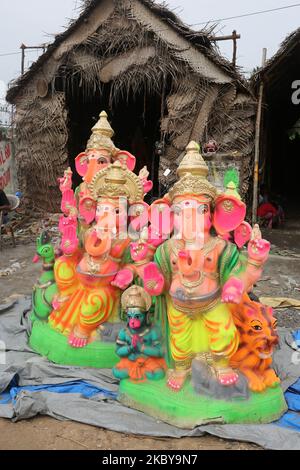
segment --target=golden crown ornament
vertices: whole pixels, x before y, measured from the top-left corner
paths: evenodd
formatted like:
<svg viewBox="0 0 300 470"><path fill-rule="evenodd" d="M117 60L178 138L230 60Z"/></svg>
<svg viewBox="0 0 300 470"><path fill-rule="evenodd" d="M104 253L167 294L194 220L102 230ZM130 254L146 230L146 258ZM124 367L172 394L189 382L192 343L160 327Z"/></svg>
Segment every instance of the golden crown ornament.
<svg viewBox="0 0 300 470"><path fill-rule="evenodd" d="M114 135L114 132L110 125L108 121L108 116L106 112L102 111L100 115L100 119L92 129L92 134L88 142L86 150L97 150L104 149L114 154L119 150L115 146L112 140L111 140Z"/></svg>
<svg viewBox="0 0 300 470"><path fill-rule="evenodd" d="M200 153L200 146L195 142L193 141L189 143L186 149L187 153L181 162L177 171L177 174L180 179L169 192L169 197L172 202L177 197L187 195L205 195L214 201L218 194L217 190L207 179L209 171L208 167L201 154Z"/></svg>
<svg viewBox="0 0 300 470"><path fill-rule="evenodd" d="M152 304L152 298L142 287L138 286L132 286L123 293L121 299L122 308L125 310L129 308L138 308L146 312L149 310Z"/></svg>
<svg viewBox="0 0 300 470"><path fill-rule="evenodd" d="M102 197L115 198L123 197L127 199L130 204L142 201L144 196L144 192L142 183L139 177L129 170L123 167L121 163L117 161L105 169L98 172L94 177L89 186L91 192L94 199L97 200Z"/></svg>

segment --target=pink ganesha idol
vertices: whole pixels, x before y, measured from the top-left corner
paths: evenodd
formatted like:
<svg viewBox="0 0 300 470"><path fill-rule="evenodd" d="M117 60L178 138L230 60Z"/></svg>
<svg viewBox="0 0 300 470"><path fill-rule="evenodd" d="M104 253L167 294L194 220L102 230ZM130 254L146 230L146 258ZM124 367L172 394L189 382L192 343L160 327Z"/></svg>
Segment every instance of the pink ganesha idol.
<svg viewBox="0 0 300 470"><path fill-rule="evenodd" d="M173 219L169 202L165 199L155 201L150 208L146 203L138 204L132 207L131 218L129 232L132 239L130 246L131 263L124 267L117 275L113 284L123 290L127 289L133 281L140 283L143 281L145 268L153 261L155 253L158 247L168 239L173 229L172 223ZM145 180L143 186L145 191Z"/></svg>
<svg viewBox="0 0 300 470"><path fill-rule="evenodd" d="M71 216L61 218L60 225L63 237L61 248L64 254L56 263L55 272L60 294L55 300L54 309L49 320L51 327L67 336L69 345L77 349L81 349L97 339L97 332L101 330L103 323L116 323L120 321L118 316L120 291L114 283L115 278L123 267L123 257L131 241L127 234L127 211L132 207L142 205L146 189L150 189L145 171L140 178L132 172L121 161L116 161L97 171L88 187L95 209L92 220L83 237L83 250L79 248L76 232L76 219Z"/></svg>
<svg viewBox="0 0 300 470"><path fill-rule="evenodd" d="M77 190L79 197L79 213L87 225L91 223L95 220L96 204L91 195L90 186L96 174L110 165L117 161L130 171L134 171L136 163L135 157L128 152L117 149L112 140L114 132L109 123L107 114L103 111L100 115L100 119L93 128L91 137L88 142L86 151L78 155L75 160L76 169L78 174L83 178L83 182Z"/></svg>

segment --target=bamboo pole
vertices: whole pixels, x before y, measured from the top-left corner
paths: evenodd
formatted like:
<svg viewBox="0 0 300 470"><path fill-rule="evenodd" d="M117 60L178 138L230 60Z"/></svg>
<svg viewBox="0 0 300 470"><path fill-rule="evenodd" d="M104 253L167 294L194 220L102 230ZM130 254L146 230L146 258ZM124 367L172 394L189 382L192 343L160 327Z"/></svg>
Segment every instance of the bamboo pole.
<svg viewBox="0 0 300 470"><path fill-rule="evenodd" d="M25 51L26 47L23 43L20 47L22 51L21 66L21 75L24 75L25 67Z"/></svg>
<svg viewBox="0 0 300 470"><path fill-rule="evenodd" d="M252 224L254 225L257 221L258 198L259 170L260 149L261 133L262 109L264 93L264 83L262 77L259 89L259 95L257 115L256 121L255 142L255 151L254 174L253 195L252 218ZM267 56L267 49L264 47L262 57L262 68L265 65Z"/></svg>
<svg viewBox="0 0 300 470"><path fill-rule="evenodd" d="M233 56L232 63L234 67L236 67L237 57L237 40L239 35L237 35L237 31L235 29L233 32Z"/></svg>

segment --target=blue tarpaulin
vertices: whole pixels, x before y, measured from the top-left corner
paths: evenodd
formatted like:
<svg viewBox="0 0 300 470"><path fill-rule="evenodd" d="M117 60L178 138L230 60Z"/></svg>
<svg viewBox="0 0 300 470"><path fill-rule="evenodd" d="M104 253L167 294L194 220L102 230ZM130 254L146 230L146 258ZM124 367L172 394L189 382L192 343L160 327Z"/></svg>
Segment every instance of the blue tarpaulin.
<svg viewBox="0 0 300 470"><path fill-rule="evenodd" d="M296 430L300 432L300 378L294 385L290 387L285 394L285 396L288 406L289 410L276 424L287 428Z"/></svg>
<svg viewBox="0 0 300 470"><path fill-rule="evenodd" d="M300 378L296 383L289 387L285 394L285 398L287 402L289 410L280 420L275 423L280 426L295 430L300 431ZM297 346L300 352L300 330L298 330L292 334L294 338ZM300 367L300 356L299 358L299 369Z"/></svg>
<svg viewBox="0 0 300 470"><path fill-rule="evenodd" d="M108 399L117 399L117 393L112 392L95 386L84 381L75 381L52 385L30 386L17 387L15 378L14 380L3 394L0 394L0 404L7 404L15 402L17 396L23 391L33 392L46 391L51 393L62 394L78 394L84 398L92 398L100 394L105 396Z"/></svg>
<svg viewBox="0 0 300 470"><path fill-rule="evenodd" d="M15 379L8 389L5 393L0 394L0 405L12 403L15 401L17 396L23 391L35 392L44 391L59 394L78 394L84 398L92 398L100 394L111 400L117 400L117 393L97 387L84 381L74 381L61 384L51 385L17 387ZM288 389L285 395L289 410L281 419L274 424L296 430L300 432L300 378L295 384Z"/></svg>
<svg viewBox="0 0 300 470"><path fill-rule="evenodd" d="M30 308L30 298L20 298L9 307L0 308L0 417L13 420L15 422L39 415L46 415L59 420L70 420L122 433L154 437L198 437L208 433L221 438L255 443L267 449L280 449L291 450L300 449L300 331L293 334L287 329L279 329L279 344L274 354L273 366L281 381L281 386L286 395L289 411L277 422L270 424L214 424L198 426L194 429L180 429L146 415L123 405L117 400L118 382L113 376L111 370L58 365L51 362L32 351L28 344L28 337L30 333L30 323L26 314Z"/></svg>

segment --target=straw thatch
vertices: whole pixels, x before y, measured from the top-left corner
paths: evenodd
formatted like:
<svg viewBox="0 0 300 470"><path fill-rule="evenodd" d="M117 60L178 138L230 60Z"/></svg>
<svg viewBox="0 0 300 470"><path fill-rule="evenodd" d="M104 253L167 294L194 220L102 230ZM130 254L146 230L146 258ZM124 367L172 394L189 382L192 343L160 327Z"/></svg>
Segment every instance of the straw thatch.
<svg viewBox="0 0 300 470"><path fill-rule="evenodd" d="M285 65L289 63L299 57L300 45L300 27L286 37L284 41L281 44L277 52L266 62L265 66L256 71L251 78L252 86L257 87L261 80L268 80L271 84L273 80L278 75L284 76L285 69Z"/></svg>
<svg viewBox="0 0 300 470"><path fill-rule="evenodd" d="M178 159L191 138L204 143L211 137L218 142L220 155L232 155L244 179L244 187L246 191L253 145L255 104L246 84L237 70L219 54L211 39L212 29L196 32L184 25L174 13L150 0L90 0L83 2L81 14L64 33L60 34L25 75L12 84L8 92L7 99L16 105L17 160L21 186L30 200L41 206L53 209L57 208L59 194L56 189L56 180L70 157L67 147L68 135L68 113L66 99L79 91L75 89L80 83L80 92L83 100L91 97L107 83L111 84L109 102L111 107L117 107L119 102L143 90L146 96L157 92L166 103L161 122L161 134L166 143L164 156L161 160L160 175L168 167L176 167ZM220 168L224 166L220 157ZM218 170L218 156L215 165Z"/></svg>

